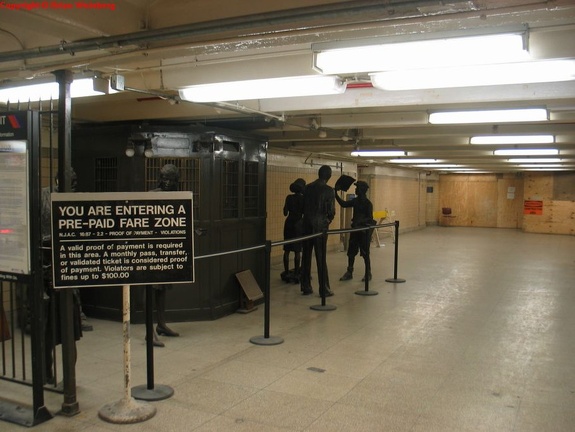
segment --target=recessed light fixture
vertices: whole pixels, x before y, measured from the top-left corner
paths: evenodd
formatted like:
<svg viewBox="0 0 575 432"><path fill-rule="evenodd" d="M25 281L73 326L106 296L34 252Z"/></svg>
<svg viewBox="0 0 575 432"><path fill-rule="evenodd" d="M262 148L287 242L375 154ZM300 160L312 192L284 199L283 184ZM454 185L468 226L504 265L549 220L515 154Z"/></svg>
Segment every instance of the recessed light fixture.
<svg viewBox="0 0 575 432"><path fill-rule="evenodd" d="M519 167L534 168L559 168L563 166L560 164L520 164Z"/></svg>
<svg viewBox="0 0 575 432"><path fill-rule="evenodd" d="M346 85L338 76L330 76L313 75L309 76L303 76L276 78L237 81L195 85L179 90L180 99L195 102L214 102L276 98L320 95L339 94L345 92Z"/></svg>
<svg viewBox="0 0 575 432"><path fill-rule="evenodd" d="M481 136L473 136L470 140L470 144L485 145L512 144L546 144L554 142L554 135L483 135Z"/></svg>
<svg viewBox="0 0 575 432"><path fill-rule="evenodd" d="M481 65L427 69L423 68L419 69L391 70L369 74L374 87L388 91L467 87L505 85L536 83L570 81L575 79L575 60L542 60L539 61Z"/></svg>
<svg viewBox="0 0 575 432"><path fill-rule="evenodd" d="M417 164L413 166L424 168L434 169L435 168L453 168L461 166L457 164Z"/></svg>
<svg viewBox="0 0 575 432"><path fill-rule="evenodd" d="M12 86L13 87L0 88L0 102L27 102L58 100L59 96L59 85L56 81L40 82L34 83L33 79L28 82L22 82ZM70 86L70 97L75 98L101 95L116 92L109 87L109 81L101 78L93 77L74 79ZM106 81L108 87L107 91L102 85L102 81Z"/></svg>
<svg viewBox="0 0 575 432"><path fill-rule="evenodd" d="M408 154L404 151L398 150L360 150L356 151L352 151L351 154L352 156L367 157L390 157L405 156Z"/></svg>
<svg viewBox="0 0 575 432"><path fill-rule="evenodd" d="M429 114L429 123L434 124L462 124L485 123L525 122L530 121L543 121L548 120L548 114L546 109L542 108L525 108L523 109L472 110L464 111L456 111L434 112Z"/></svg>
<svg viewBox="0 0 575 432"><path fill-rule="evenodd" d="M391 159L386 162L392 163L405 164L426 164L424 163L431 164L441 162L443 162L440 160L428 158L412 159L403 159L399 158L401 159Z"/></svg>
<svg viewBox="0 0 575 432"><path fill-rule="evenodd" d="M499 150L494 150L493 154L500 156L534 156L555 155L559 155L559 149L497 149Z"/></svg>
<svg viewBox="0 0 575 432"><path fill-rule="evenodd" d="M392 38L376 38L360 40L330 42L314 44L311 48L314 52L314 68L324 74L341 74L427 68L468 65L474 65L528 60L529 56L524 39L525 28L513 33L487 34L458 37L453 34L437 34L434 39L414 40L399 40Z"/></svg>
<svg viewBox="0 0 575 432"><path fill-rule="evenodd" d="M507 159L507 162L512 163L554 163L561 162L561 158L514 158L512 159Z"/></svg>

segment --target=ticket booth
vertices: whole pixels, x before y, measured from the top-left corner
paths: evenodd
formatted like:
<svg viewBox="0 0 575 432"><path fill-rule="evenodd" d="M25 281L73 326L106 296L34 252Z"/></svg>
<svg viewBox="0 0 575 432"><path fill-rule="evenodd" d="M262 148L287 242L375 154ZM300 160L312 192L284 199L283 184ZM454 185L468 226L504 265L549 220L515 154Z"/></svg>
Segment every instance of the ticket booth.
<svg viewBox="0 0 575 432"><path fill-rule="evenodd" d="M264 244L266 229L266 194L265 185L267 146L265 139L233 131L186 125L155 125L132 123L128 124L106 124L75 127L72 134L72 163L78 175L78 192L115 192L148 191L156 189L160 168L167 163L177 165L180 173L180 191L193 191L195 267L195 283L173 284L167 294L166 315L169 322L212 320L234 312L240 307L241 289L235 276L238 272L250 270L263 290L265 253L262 249L216 257L200 257ZM81 288L81 296L84 312L90 317L120 320L122 314L121 287L104 288ZM143 287L132 287L132 321L143 322Z"/></svg>

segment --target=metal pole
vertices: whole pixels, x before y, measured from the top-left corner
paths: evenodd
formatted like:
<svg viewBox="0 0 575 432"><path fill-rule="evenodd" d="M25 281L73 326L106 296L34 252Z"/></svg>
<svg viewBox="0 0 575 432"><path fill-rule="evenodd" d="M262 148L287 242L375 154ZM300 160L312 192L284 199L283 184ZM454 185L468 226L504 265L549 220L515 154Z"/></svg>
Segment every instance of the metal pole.
<svg viewBox="0 0 575 432"><path fill-rule="evenodd" d="M26 297L29 303L31 315L30 320L31 364L32 370L33 404L33 415L32 424L36 425L52 418L51 414L45 406L43 384L44 347L46 342L44 337L43 282L41 255L41 229L40 224L31 223L29 228L30 236L30 254L32 273L30 283L26 285L27 293ZM40 160L41 156L40 145L40 118L38 113L30 111L26 112L28 128L27 135L29 139L29 156L28 160L29 168L28 180L29 204L32 218L39 218L41 213L40 204L41 200L40 187ZM25 351L23 343L22 348L23 355ZM25 368L22 374L25 380Z"/></svg>
<svg viewBox="0 0 575 432"><path fill-rule="evenodd" d="M264 316L264 337L269 339L270 335L270 301L271 269L271 241L267 240L265 250L265 284L264 291L265 289L264 298L265 303Z"/></svg>
<svg viewBox="0 0 575 432"><path fill-rule="evenodd" d="M145 290L145 311L146 345L147 375L147 381L146 385L139 385L132 388L131 396L135 399L149 401L156 401L166 399L170 397L175 393L172 387L162 384L156 385L154 381L154 364L153 341L154 337L153 322L153 298L155 288L151 285L146 285Z"/></svg>
<svg viewBox="0 0 575 432"><path fill-rule="evenodd" d="M324 230L321 237L317 238L322 240L320 245L322 258L320 262L318 262L318 276L319 290L321 298L321 305L313 305L309 308L313 310L324 311L332 311L338 308L334 305L326 305L326 292L327 256L327 245L328 231ZM316 255L317 258L317 252Z"/></svg>
<svg viewBox="0 0 575 432"><path fill-rule="evenodd" d="M401 279L397 277L398 259L398 253L399 247L398 249L399 237L399 220L395 221L395 237L394 260L394 276L395 277L386 279L386 282L398 283L402 283L405 282L405 279Z"/></svg>
<svg viewBox="0 0 575 432"><path fill-rule="evenodd" d="M76 414L80 411L76 393L76 380L75 369L76 353L73 317L73 291L65 288L61 293L60 298L62 334L62 355L64 386L64 401L62 405L62 412L69 417ZM58 181L60 192L71 192L71 178L69 174L71 167L71 102L70 87L73 80L73 75L71 71L63 70L57 70L54 74L59 85L58 120L58 164L59 168Z"/></svg>
<svg viewBox="0 0 575 432"><path fill-rule="evenodd" d="M370 233L370 228L365 229L365 246L366 256L364 257L365 265L364 290L359 290L355 292L356 295L371 296L379 294L377 291L369 291L369 277L371 274L371 268L369 251L371 238Z"/></svg>
<svg viewBox="0 0 575 432"><path fill-rule="evenodd" d="M283 338L275 336L270 336L270 301L271 293L270 295L271 277L271 253L272 243L268 239L265 244L265 275L264 298L264 336L257 336L250 338L250 342L257 345L277 345L284 342Z"/></svg>
<svg viewBox="0 0 575 432"><path fill-rule="evenodd" d="M145 288L145 306L146 340L147 375L147 389L149 390L154 388L154 366L153 343L153 287L148 284Z"/></svg>
<svg viewBox="0 0 575 432"><path fill-rule="evenodd" d="M147 402L137 401L130 395L131 367L130 328L130 285L123 285L123 350L124 372L124 394L123 398L114 403L106 405L99 410L99 417L108 422L122 424L142 422L152 417L156 414L156 408Z"/></svg>
<svg viewBox="0 0 575 432"><path fill-rule="evenodd" d="M130 334L130 285L123 285L123 349L124 371L124 399L127 400L131 397L130 391L131 373L131 357Z"/></svg>

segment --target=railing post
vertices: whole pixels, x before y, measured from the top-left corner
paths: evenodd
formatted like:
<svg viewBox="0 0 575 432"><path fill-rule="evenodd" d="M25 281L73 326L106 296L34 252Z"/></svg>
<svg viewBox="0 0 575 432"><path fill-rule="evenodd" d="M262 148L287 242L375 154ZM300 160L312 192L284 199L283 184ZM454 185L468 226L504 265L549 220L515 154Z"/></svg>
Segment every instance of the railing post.
<svg viewBox="0 0 575 432"><path fill-rule="evenodd" d="M250 342L257 345L277 345L284 342L283 338L275 336L270 336L270 301L271 269L271 254L272 244L270 240L266 240L265 249L265 275L264 298L264 336L257 336L250 338Z"/></svg>
<svg viewBox="0 0 575 432"><path fill-rule="evenodd" d="M334 305L326 305L326 289L327 261L327 243L328 231L324 230L321 237L321 251L322 259L320 263L319 262L318 275L319 291L321 298L321 305L315 305L309 307L313 310L324 311L332 311L338 308Z"/></svg>
<svg viewBox="0 0 575 432"><path fill-rule="evenodd" d="M406 281L405 279L401 279L397 277L398 269L398 257L399 229L399 220L395 221L395 237L394 260L394 276L395 277L386 279L386 282L397 283L402 283Z"/></svg>
<svg viewBox="0 0 575 432"><path fill-rule="evenodd" d="M366 257L364 257L365 265L364 290L359 290L355 292L356 295L371 296L379 294L377 291L369 291L369 281L371 273L370 252L370 247L371 239L370 230L373 228L368 227L365 231L365 245Z"/></svg>
<svg viewBox="0 0 575 432"><path fill-rule="evenodd" d="M156 385L154 381L154 363L153 342L154 336L153 331L153 301L154 287L151 285L146 285L145 290L145 312L146 343L147 381L146 385L142 385L134 386L131 390L131 395L134 399L150 401L156 401L166 399L172 396L175 393L172 387L165 385Z"/></svg>

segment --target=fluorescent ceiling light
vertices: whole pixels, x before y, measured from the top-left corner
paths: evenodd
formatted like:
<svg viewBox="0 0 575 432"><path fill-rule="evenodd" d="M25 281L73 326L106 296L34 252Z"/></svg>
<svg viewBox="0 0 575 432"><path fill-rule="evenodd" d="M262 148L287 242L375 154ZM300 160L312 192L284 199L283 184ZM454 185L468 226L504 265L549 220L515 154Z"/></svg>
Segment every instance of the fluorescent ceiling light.
<svg viewBox="0 0 575 432"><path fill-rule="evenodd" d="M179 94L182 99L194 102L214 102L244 100L274 98L337 94L343 93L346 87L344 82L339 77L331 76L312 75L305 76L249 80L195 85L180 90Z"/></svg>
<svg viewBox="0 0 575 432"><path fill-rule="evenodd" d="M567 167L561 168L551 168L545 167L547 168L525 168L524 171L572 171L572 168L565 168Z"/></svg>
<svg viewBox="0 0 575 432"><path fill-rule="evenodd" d="M499 150L494 150L493 154L500 156L531 156L558 155L560 151L557 149L497 149Z"/></svg>
<svg viewBox="0 0 575 432"><path fill-rule="evenodd" d="M418 164L413 166L424 168L428 168L430 169L437 168L451 168L458 167L461 165L455 164Z"/></svg>
<svg viewBox="0 0 575 432"><path fill-rule="evenodd" d="M35 85L32 80L29 85L20 85L13 87L0 89L0 101L6 103L9 101L14 103L19 102L57 100L59 97L59 84L56 82L46 82ZM94 90L94 83L93 78L82 78L73 80L70 86L70 95L72 98L94 96L105 94L105 92ZM110 89L110 94L114 91Z"/></svg>
<svg viewBox="0 0 575 432"><path fill-rule="evenodd" d="M536 168L559 168L563 166L560 164L521 164L517 166L519 167Z"/></svg>
<svg viewBox="0 0 575 432"><path fill-rule="evenodd" d="M314 54L314 68L324 74L345 74L406 69L430 68L497 63L515 61L524 61L529 59L529 55L525 48L522 34L494 34L488 35L449 38L392 43L375 44L342 48L324 49Z"/></svg>
<svg viewBox="0 0 575 432"><path fill-rule="evenodd" d="M552 163L561 162L562 159L558 158L516 158L512 159L507 159L507 162L512 163Z"/></svg>
<svg viewBox="0 0 575 432"><path fill-rule="evenodd" d="M554 142L554 135L485 135L483 136L473 136L470 140L470 144L487 145L510 144L546 144Z"/></svg>
<svg viewBox="0 0 575 432"><path fill-rule="evenodd" d="M428 158L426 159L391 159L386 162L392 163L407 164L415 164L419 163L424 164L426 163L431 164L441 162L443 162L440 160Z"/></svg>
<svg viewBox="0 0 575 432"><path fill-rule="evenodd" d="M404 90L465 87L493 85L504 85L567 81L575 79L575 60L547 60L540 61L470 66L439 68L435 69L417 69L379 72L370 74L372 85L382 90Z"/></svg>
<svg viewBox="0 0 575 432"><path fill-rule="evenodd" d="M398 150L380 150L366 151L363 150L359 151L352 151L351 154L352 156L369 157L388 157L405 156L408 154L404 151Z"/></svg>
<svg viewBox="0 0 575 432"><path fill-rule="evenodd" d="M434 124L461 124L484 123L524 122L529 121L544 121L548 120L548 114L546 109L540 108L527 108L525 109L511 109L489 110L465 111L435 112L429 115L429 123Z"/></svg>

